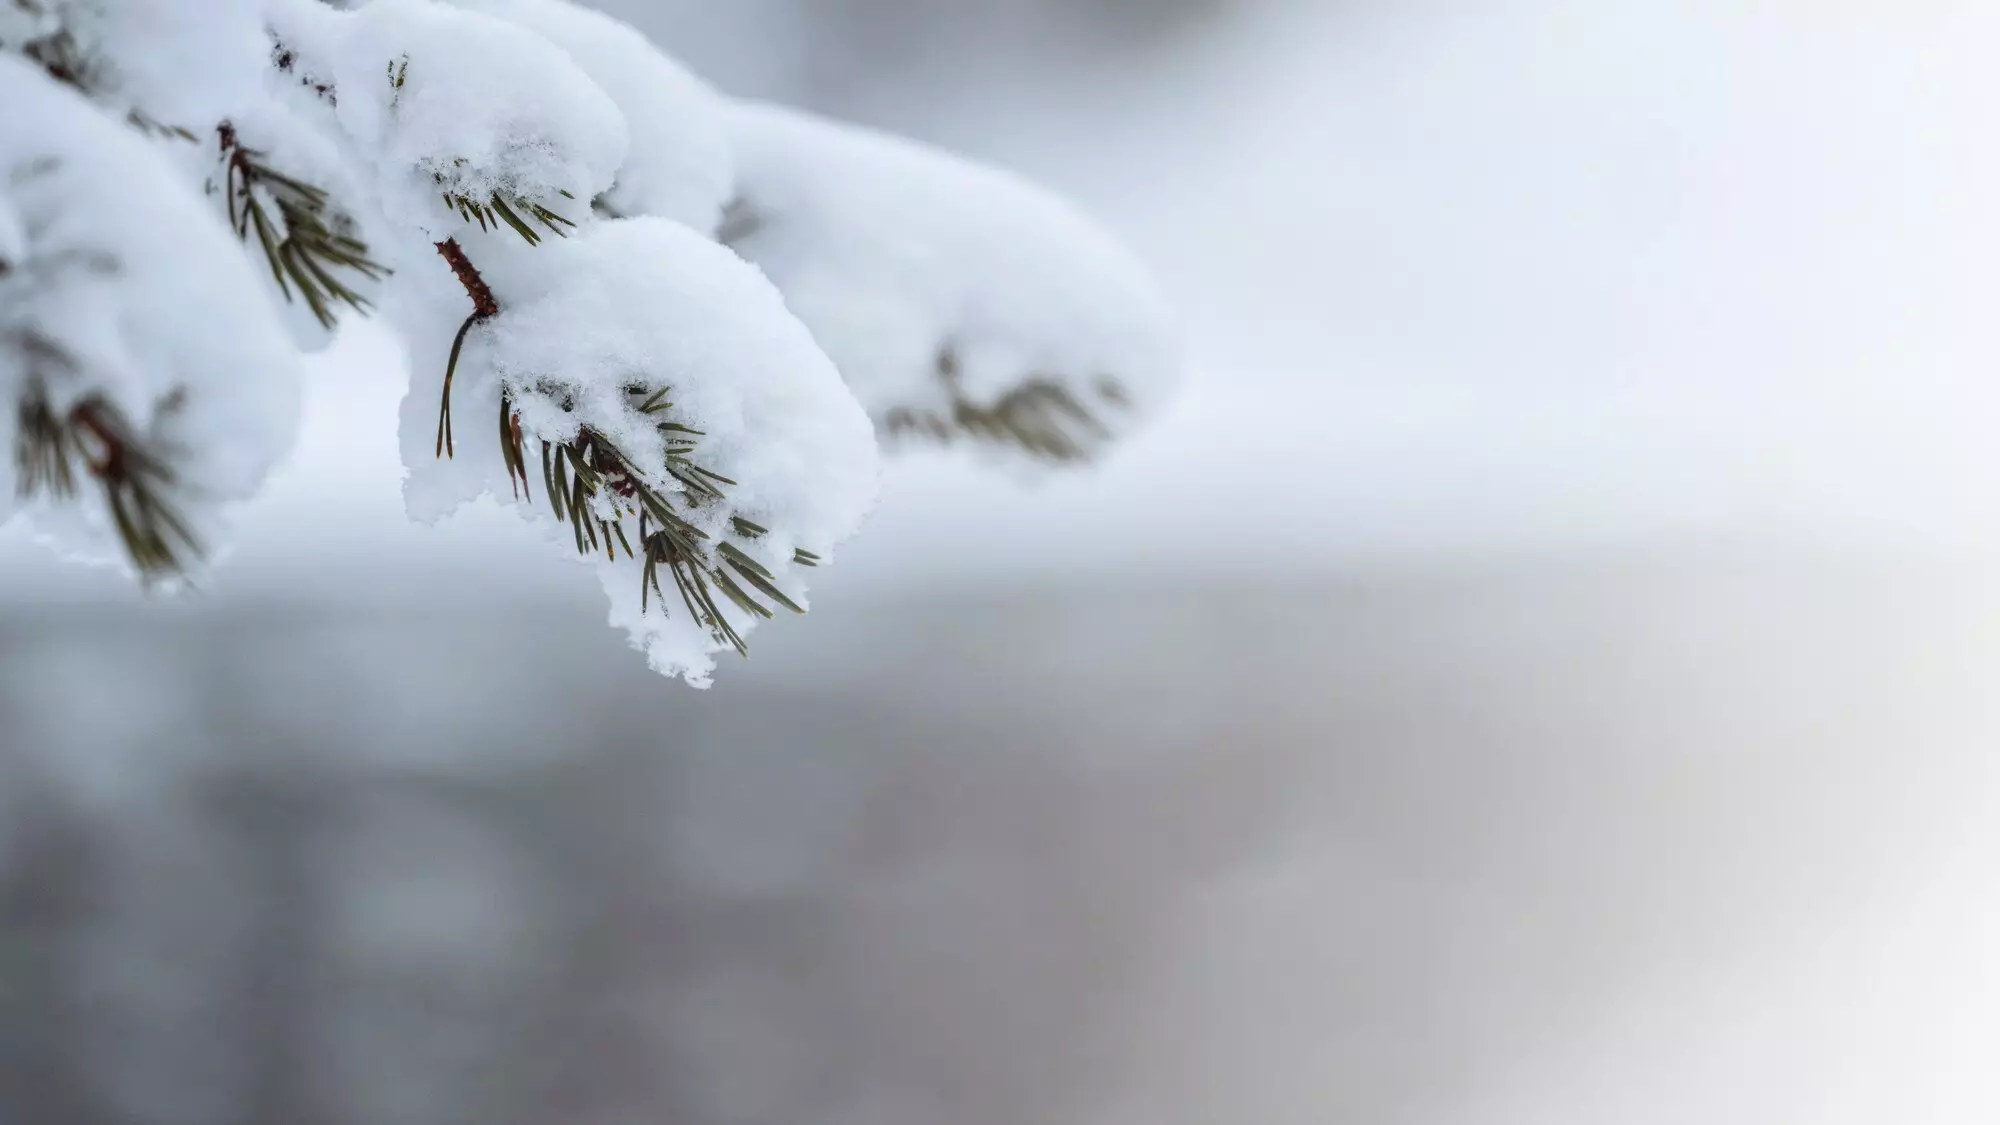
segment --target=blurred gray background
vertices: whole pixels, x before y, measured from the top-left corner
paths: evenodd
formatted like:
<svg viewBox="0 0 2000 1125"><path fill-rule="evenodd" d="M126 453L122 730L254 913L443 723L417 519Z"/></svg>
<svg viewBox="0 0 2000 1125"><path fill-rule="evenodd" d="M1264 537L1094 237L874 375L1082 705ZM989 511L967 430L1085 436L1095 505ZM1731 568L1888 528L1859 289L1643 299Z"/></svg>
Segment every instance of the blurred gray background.
<svg viewBox="0 0 2000 1125"><path fill-rule="evenodd" d="M707 694L660 680L604 625L594 583L494 505L426 530L401 520L393 425L402 380L389 341L357 331L318 364L305 445L206 594L161 604L0 534L0 1123L905 1125L1412 1122L1988 1122L2000 1109L1985 1045L2000 1040L1994 673L2000 653L1991 382L1999 181L1981 110L2000 89L1981 55L2000 19L1969 4L1139 0L607 2L724 87L893 127L1025 170L1079 199L1155 265L1182 314L1193 372L1176 412L1096 471L1032 482L943 456L899 464L875 522L827 570L807 620L774 623Z"/></svg>

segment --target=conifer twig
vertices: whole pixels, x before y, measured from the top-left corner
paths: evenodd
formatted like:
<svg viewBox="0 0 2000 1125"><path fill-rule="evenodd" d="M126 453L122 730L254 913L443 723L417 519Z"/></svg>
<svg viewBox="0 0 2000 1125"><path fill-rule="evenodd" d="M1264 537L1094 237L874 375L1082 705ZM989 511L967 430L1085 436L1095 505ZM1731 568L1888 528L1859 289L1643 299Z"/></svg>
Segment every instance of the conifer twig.
<svg viewBox="0 0 2000 1125"><path fill-rule="evenodd" d="M472 301L473 309L459 328L451 346L443 384L435 456L446 457L453 455L451 419L451 393L456 368L465 338L473 326L499 313L499 305L490 288L467 257L455 238L448 238L435 244Z"/></svg>
<svg viewBox="0 0 2000 1125"><path fill-rule="evenodd" d="M681 489L676 493L657 490L625 451L599 430L585 423L567 440L540 439L540 466L545 496L557 521L571 526L578 553L640 559L642 610L649 609L653 596L664 596L658 572L665 566L691 618L718 641L747 656L747 643L723 612L716 592L750 615L769 619L775 614L766 601L802 614L805 610L778 587L771 571L726 539L707 549L711 537L687 519L683 508L721 502L735 482L692 459L701 431L669 418L668 388L626 387L630 408L652 419L664 442L661 470ZM471 327L499 315L501 308L491 288L454 238L436 244L474 306L457 332L447 363L438 427L437 456L452 455L451 392L462 344ZM533 495L526 459L527 433L517 408L514 390L502 384L497 427L502 458L516 497ZM731 520L731 530L745 541L763 537L768 529L737 516ZM813 567L820 557L802 549L794 552L794 562ZM637 548L626 532L625 519L637 517Z"/></svg>
<svg viewBox="0 0 2000 1125"><path fill-rule="evenodd" d="M79 460L85 473L97 481L119 537L135 569L148 581L186 572L188 562L203 557L204 548L168 496L177 478L159 451L150 448L117 407L101 396L92 395L59 415L38 382L26 388L17 406L16 456L19 493L28 499L44 493L61 501L74 495L78 473L71 463ZM173 409L171 399L161 409Z"/></svg>
<svg viewBox="0 0 2000 1125"><path fill-rule="evenodd" d="M509 196L496 191L483 201L468 195L447 190L440 193L448 209L457 213L467 222L476 223L482 232L500 229L503 225L511 229L531 246L539 244L545 237L526 220L532 219L559 237L567 237L568 230L576 226L571 220L540 203L523 196ZM564 198L574 198L568 191L562 191Z"/></svg>
<svg viewBox="0 0 2000 1125"><path fill-rule="evenodd" d="M650 609L654 597L665 598L659 574L663 568L672 576L678 596L694 621L718 641L747 656L747 643L720 608L724 599L753 616L769 619L775 613L766 602L803 614L806 610L782 591L769 570L727 539L716 541L687 519L686 510L726 499L720 487L736 483L693 462L689 457L699 431L669 420L655 424L668 439L665 469L683 490L669 493L654 487L627 454L598 429L584 424L569 441L540 441L540 462L544 491L556 520L570 525L579 554L601 551L612 561L622 553L641 562L642 612ZM526 466L525 435L511 396L503 390L500 427L503 457L518 494L532 494ZM765 528L743 517L731 517L731 532L747 542L769 534ZM664 390L633 404L642 414L657 415L666 411ZM802 549L794 552L794 562L816 566L819 557ZM637 548L626 532L626 519L637 518ZM644 388L630 388L635 400Z"/></svg>
<svg viewBox="0 0 2000 1125"><path fill-rule="evenodd" d="M1098 444L1112 435L1102 420L1060 381L1044 376L1032 376L988 405L976 405L962 391L956 353L947 347L938 354L937 373L952 399L949 413L903 407L890 410L882 421L890 436L918 433L945 444L961 436L984 442L1012 444L1037 457L1063 464L1089 460ZM1131 401L1120 382L1106 376L1097 382L1097 395L1112 406L1127 407Z"/></svg>
<svg viewBox="0 0 2000 1125"><path fill-rule="evenodd" d="M368 246L343 231L350 221L332 210L326 191L279 172L264 161L264 154L241 144L233 126L226 121L216 129L225 165L225 199L232 228L244 242L254 233L266 257L274 280L287 300L292 301L294 288L322 326L331 330L338 320L333 308L336 301L366 315L371 304L338 275L343 271L377 282L391 271L368 257ZM267 197L278 208L276 223L263 204Z"/></svg>

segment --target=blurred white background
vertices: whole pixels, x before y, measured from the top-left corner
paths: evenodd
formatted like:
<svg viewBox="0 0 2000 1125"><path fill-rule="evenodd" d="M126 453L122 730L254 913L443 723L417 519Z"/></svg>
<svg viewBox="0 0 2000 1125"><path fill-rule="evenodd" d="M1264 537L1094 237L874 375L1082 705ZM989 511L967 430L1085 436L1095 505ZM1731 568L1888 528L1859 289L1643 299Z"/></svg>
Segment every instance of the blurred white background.
<svg viewBox="0 0 2000 1125"><path fill-rule="evenodd" d="M2000 1094L1979 1046L2000 1040L1992 668L2000 667L2000 475L1992 443L2000 172L1987 122L2000 13L1970 2L1053 0L622 0L608 4L725 87L883 125L1021 169L1077 198L1156 267L1183 318L1192 372L1177 410L1094 471L1028 482L941 455L900 463L880 513L816 586L813 616L760 631L756 658L701 695L651 677L599 621L594 583L496 505L426 530L402 520L393 429L402 376L393 342L358 331L317 366L305 447L202 598L166 606L0 536L0 720L0 904L0 1121L911 1123L1992 1121ZM547 622L531 646L499 619Z"/></svg>

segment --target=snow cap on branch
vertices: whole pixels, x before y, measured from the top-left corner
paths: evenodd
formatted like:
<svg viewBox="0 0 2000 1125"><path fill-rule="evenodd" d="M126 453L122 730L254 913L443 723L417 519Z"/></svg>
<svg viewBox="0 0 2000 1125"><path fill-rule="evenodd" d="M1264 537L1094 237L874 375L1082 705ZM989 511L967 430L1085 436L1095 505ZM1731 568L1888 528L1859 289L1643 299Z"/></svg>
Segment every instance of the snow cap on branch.
<svg viewBox="0 0 2000 1125"><path fill-rule="evenodd" d="M79 89L116 114L155 129L181 129L203 135L218 121L257 99L269 54L257 0L9 0L0 6L0 52L26 55L54 78Z"/></svg>
<svg viewBox="0 0 2000 1125"><path fill-rule="evenodd" d="M890 436L908 433L943 440L966 437L1054 461L1086 460L1168 392L1179 378L1163 306L1144 270L1109 236L1072 207L1020 178L897 138L768 105L735 102L729 112L737 159L738 201L721 234L725 241L768 274L838 367L879 428Z"/></svg>
<svg viewBox="0 0 2000 1125"><path fill-rule="evenodd" d="M563 0L451 0L459 6L498 17L541 34L561 48L620 107L629 128L631 150L601 202L611 215L649 215L673 219L706 234L715 230L733 187L733 163L721 96L632 27L609 16Z"/></svg>
<svg viewBox="0 0 2000 1125"><path fill-rule="evenodd" d="M379 0L351 13L290 7L272 25L302 78L328 86L343 130L376 167L380 203L390 219L439 240L465 229L469 209L492 207L525 223L553 226L574 219L612 180L629 149L624 119L615 104L564 52L541 35L507 22L431 0Z"/></svg>
<svg viewBox="0 0 2000 1125"><path fill-rule="evenodd" d="M537 442L587 444L610 464L584 508L587 519L624 520L629 544L645 557L638 522L685 536L693 577L661 572L646 586L640 560L599 558L613 614L657 669L705 685L716 652L762 617L741 600L804 607L803 574L856 529L875 501L879 453L867 419L805 327L786 310L781 296L756 269L686 227L658 218L600 223L516 257L506 272L490 276L503 310L469 338L462 367L469 391L487 371L518 412L528 464L537 461ZM675 578L713 585L709 602L677 592ZM549 492L552 482L537 471L526 487ZM713 608L722 620L703 623Z"/></svg>
<svg viewBox="0 0 2000 1125"><path fill-rule="evenodd" d="M214 142L199 145L204 188L250 252L268 267L257 272L282 309L295 343L310 351L326 346L342 319L371 312L376 306L396 240L379 215L370 164L360 158L338 124L330 86L300 74L294 49L277 47L282 64L267 67L264 98L235 112L215 129Z"/></svg>

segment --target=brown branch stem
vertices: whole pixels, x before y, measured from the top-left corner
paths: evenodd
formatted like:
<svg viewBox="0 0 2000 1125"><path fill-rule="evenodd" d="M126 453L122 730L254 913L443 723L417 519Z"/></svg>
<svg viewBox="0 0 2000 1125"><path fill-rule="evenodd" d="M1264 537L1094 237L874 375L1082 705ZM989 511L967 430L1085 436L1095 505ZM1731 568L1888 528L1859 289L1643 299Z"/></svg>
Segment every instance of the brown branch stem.
<svg viewBox="0 0 2000 1125"><path fill-rule="evenodd" d="M448 360L442 392L435 456L451 456L453 452L450 400L456 366L465 337L474 325L490 318L499 312L499 305L492 291L454 238L448 238L435 244L472 301L473 310L461 325L454 339Z"/></svg>

